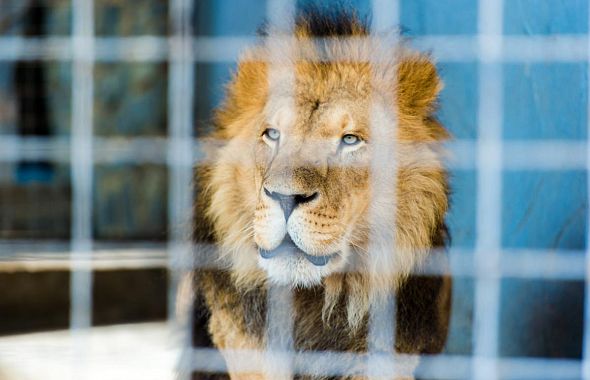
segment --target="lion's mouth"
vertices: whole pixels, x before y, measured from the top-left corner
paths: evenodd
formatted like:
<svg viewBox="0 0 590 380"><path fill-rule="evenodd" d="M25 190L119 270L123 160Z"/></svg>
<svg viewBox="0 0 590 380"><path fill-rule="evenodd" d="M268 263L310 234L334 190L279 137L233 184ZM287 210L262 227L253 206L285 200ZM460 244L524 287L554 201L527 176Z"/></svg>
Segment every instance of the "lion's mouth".
<svg viewBox="0 0 590 380"><path fill-rule="evenodd" d="M288 234L280 245L276 248L272 250L265 250L259 247L258 250L261 257L265 259L269 259L278 257L283 256L302 256L304 257L315 266L324 266L333 258L338 254L336 253L329 255L324 255L320 256L310 255L300 249L292 240Z"/></svg>

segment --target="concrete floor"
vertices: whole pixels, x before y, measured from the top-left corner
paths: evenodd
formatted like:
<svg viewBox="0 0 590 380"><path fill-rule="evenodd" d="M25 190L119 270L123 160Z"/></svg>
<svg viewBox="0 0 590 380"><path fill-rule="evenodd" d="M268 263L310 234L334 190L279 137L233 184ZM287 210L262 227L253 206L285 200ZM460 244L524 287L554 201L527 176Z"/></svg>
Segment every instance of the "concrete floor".
<svg viewBox="0 0 590 380"><path fill-rule="evenodd" d="M165 323L145 323L141 324L96 327L82 333L74 334L69 330L0 337L0 380L122 380L159 380L174 379L174 369L180 356L180 337Z"/></svg>

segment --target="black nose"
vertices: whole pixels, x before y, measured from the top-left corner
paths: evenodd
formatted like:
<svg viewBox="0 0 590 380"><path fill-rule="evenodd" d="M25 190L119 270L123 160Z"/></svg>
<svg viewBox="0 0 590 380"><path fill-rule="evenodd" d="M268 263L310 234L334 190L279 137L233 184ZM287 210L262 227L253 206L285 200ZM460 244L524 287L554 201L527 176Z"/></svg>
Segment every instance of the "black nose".
<svg viewBox="0 0 590 380"><path fill-rule="evenodd" d="M265 194L272 199L278 201L283 212L286 220L288 219L295 208L300 205L310 202L315 199L319 194L316 192L310 195L302 194L283 194L269 191L268 189L264 188Z"/></svg>

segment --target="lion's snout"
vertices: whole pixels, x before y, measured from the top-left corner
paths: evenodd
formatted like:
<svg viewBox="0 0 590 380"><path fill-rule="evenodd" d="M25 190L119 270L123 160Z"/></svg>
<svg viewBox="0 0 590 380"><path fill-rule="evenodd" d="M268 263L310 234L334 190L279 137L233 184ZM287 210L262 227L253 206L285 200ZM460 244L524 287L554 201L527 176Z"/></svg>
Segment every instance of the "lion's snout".
<svg viewBox="0 0 590 380"><path fill-rule="evenodd" d="M265 252L273 252L287 240L293 242L303 253L313 256L330 256L340 251L343 234L338 223L334 223L337 218L337 215L329 216L336 211L330 212L327 202L327 197L319 191L304 192L300 187L283 185L281 186L271 186L263 184L254 221L254 234L256 245ZM292 190L297 189L301 191Z"/></svg>
<svg viewBox="0 0 590 380"><path fill-rule="evenodd" d="M264 194L269 198L277 202L281 208L287 222L292 213L295 208L301 205L314 201L319 195L317 191L310 194L291 193L287 194L280 193L275 191L271 191L266 187L264 187Z"/></svg>

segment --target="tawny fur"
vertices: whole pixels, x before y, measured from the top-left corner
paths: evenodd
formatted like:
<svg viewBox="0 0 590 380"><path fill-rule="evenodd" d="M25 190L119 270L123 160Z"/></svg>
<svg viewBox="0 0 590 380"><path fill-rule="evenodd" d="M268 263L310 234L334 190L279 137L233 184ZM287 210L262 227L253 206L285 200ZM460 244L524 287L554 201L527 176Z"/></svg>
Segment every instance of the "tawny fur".
<svg viewBox="0 0 590 380"><path fill-rule="evenodd" d="M216 113L216 131L210 136L216 144L209 156L209 162L198 169L199 198L196 204L195 242L214 244L217 249L201 252L201 262L211 262L219 269L197 271L197 286L210 315L209 330L215 345L222 349L265 349L267 287L272 282L267 269L261 268L257 248L273 249L287 227L296 231L299 244L308 254L322 256L338 250L338 258L315 277L303 275L293 281L294 315L293 339L296 350L366 352L367 315L370 307L394 293L397 299L396 351L407 353L435 353L441 350L446 339L450 300L450 278L419 276L420 268L433 248L443 247L445 238L444 217L448 207L446 174L437 145L449 136L434 117L437 97L442 85L430 57L409 50L391 36L371 37L360 22L350 17L347 36L335 35L314 45L313 27L304 19L298 21L294 39L275 31L270 32L268 42L245 52L227 92L226 101ZM287 188L305 194L315 191L320 194L317 201L293 214L297 225L283 223L280 228L272 225L277 220L277 206L263 196L264 186L281 189ZM375 189L380 177L370 167L379 142L396 162L395 187L379 192ZM363 146L349 153L333 153L331 146L344 134L352 131L364 141ZM262 137L268 127L279 128L288 140L275 147ZM232 378L241 378L233 368L232 358L227 357ZM388 242L394 242L395 247L378 250ZM375 112L384 115L380 120L372 118ZM390 136L386 142L377 136ZM390 210L395 219L386 216Z"/></svg>

